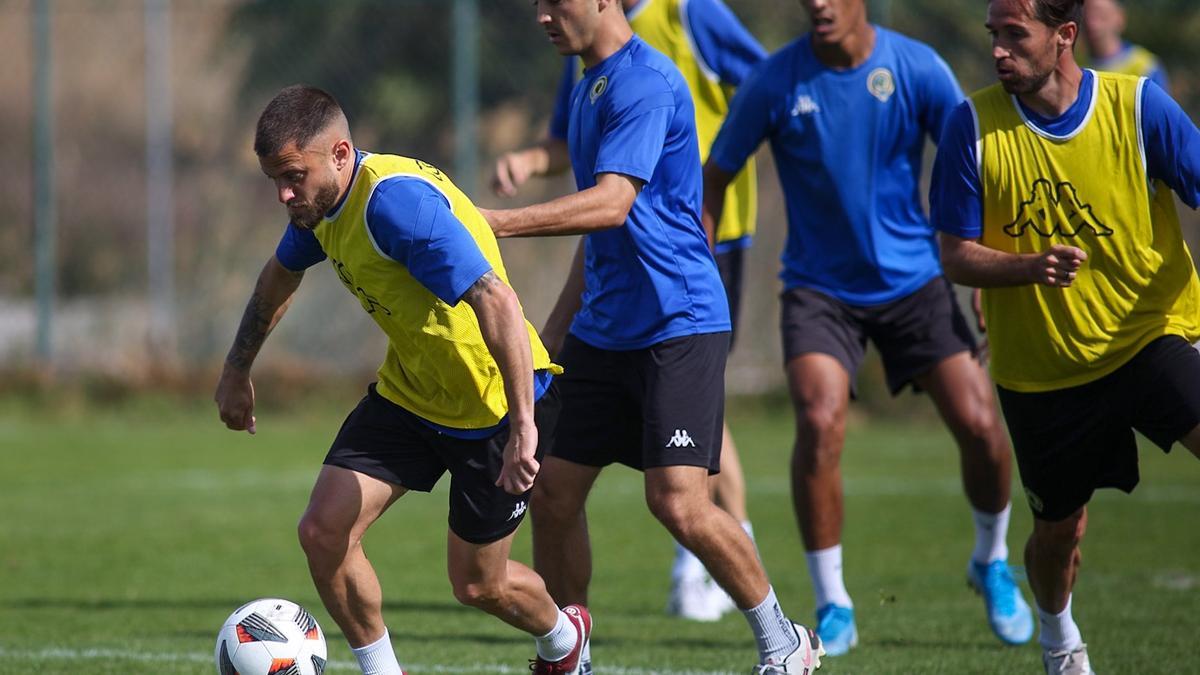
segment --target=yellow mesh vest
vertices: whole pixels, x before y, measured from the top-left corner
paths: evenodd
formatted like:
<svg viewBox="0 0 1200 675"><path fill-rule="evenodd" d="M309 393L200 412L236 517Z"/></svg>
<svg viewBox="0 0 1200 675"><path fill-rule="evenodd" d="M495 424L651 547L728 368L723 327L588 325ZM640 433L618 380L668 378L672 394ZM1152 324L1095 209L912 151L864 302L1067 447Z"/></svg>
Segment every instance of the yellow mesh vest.
<svg viewBox="0 0 1200 675"><path fill-rule="evenodd" d="M424 180L445 195L455 216L466 227L499 278L508 282L497 244L489 225L468 198L438 169L421 161L398 156L369 154L363 158L343 204L333 216L325 220L313 231L343 284L389 337L386 359L378 370L378 392L392 402L436 424L459 429L478 429L496 425L508 410L501 374L484 341L473 309L463 301L451 307L418 282L403 265L381 254L368 230L364 216L371 194L382 179L403 174ZM526 321L535 369L562 370L552 363L534 328Z"/></svg>
<svg viewBox="0 0 1200 675"><path fill-rule="evenodd" d="M721 84L717 76L703 64L684 18L685 0L642 0L629 14L630 26L645 42L671 59L681 72L692 95L696 116L697 133L700 145L701 162L706 161L711 147L728 111L734 90ZM729 186L716 238L718 243L754 236L755 230L757 203L755 162L751 158Z"/></svg>
<svg viewBox="0 0 1200 675"><path fill-rule="evenodd" d="M1172 333L1193 342L1200 338L1200 286L1190 254L1183 241L1171 191L1164 183L1148 181L1141 135L1140 102L1144 78L1095 73L1092 107L1083 125L1067 138L1050 137L1034 129L1023 117L1014 99L997 84L971 96L979 131L977 150L983 199L983 245L1011 253L1038 253L1056 244L1080 247L1089 255L1071 289L1032 285L984 290L984 305L992 352L992 376L1000 386L1021 392L1038 392L1080 385L1114 372L1153 339Z"/></svg>

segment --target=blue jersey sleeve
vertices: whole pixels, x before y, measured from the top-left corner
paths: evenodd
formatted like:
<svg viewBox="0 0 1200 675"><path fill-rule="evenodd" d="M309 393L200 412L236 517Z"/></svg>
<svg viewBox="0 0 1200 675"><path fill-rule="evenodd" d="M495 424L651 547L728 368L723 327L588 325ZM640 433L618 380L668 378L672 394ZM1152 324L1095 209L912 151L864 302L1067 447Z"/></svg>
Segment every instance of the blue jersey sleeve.
<svg viewBox="0 0 1200 675"><path fill-rule="evenodd" d="M469 232L452 212L446 197L421 179L403 178L386 179L375 190L366 209L367 228L378 251L389 258L405 266L415 279L447 304L455 305L464 293L482 276L492 268Z"/></svg>
<svg viewBox="0 0 1200 675"><path fill-rule="evenodd" d="M946 123L939 143L932 175L930 197L931 223L936 230L967 239L976 239L982 234L982 191L975 150L977 135L974 111L968 101L963 101L955 108Z"/></svg>
<svg viewBox="0 0 1200 675"><path fill-rule="evenodd" d="M579 75L579 63L576 56L564 58L563 68L555 98L554 108L551 119L549 133L552 138L566 141L568 137L570 114L570 103L571 95Z"/></svg>
<svg viewBox="0 0 1200 675"><path fill-rule="evenodd" d="M618 173L649 182L653 174L663 151L671 121L676 113L675 96L666 77L658 71L643 66L626 69L620 81L609 84L607 97L607 109L601 141L593 174Z"/></svg>
<svg viewBox="0 0 1200 675"><path fill-rule="evenodd" d="M293 271L302 271L326 259L326 255L319 242L311 230L306 230L289 223L277 247L275 255L276 259L286 268Z"/></svg>
<svg viewBox="0 0 1200 675"><path fill-rule="evenodd" d="M687 0L680 5L683 21L703 66L717 77L720 82L735 87L739 86L757 64L766 58L766 52L735 15L721 0Z"/></svg>
<svg viewBox="0 0 1200 675"><path fill-rule="evenodd" d="M923 127L935 143L940 140L945 124L959 104L963 102L965 97L949 65L935 52L931 50L928 68L922 80L924 85L923 94L925 99L921 114Z"/></svg>
<svg viewBox="0 0 1200 675"><path fill-rule="evenodd" d="M774 124L773 104L765 77L760 69L748 79L735 95L727 115L710 150L709 159L722 170L732 174L738 173L747 160L757 149L764 139L771 135Z"/></svg>
<svg viewBox="0 0 1200 675"><path fill-rule="evenodd" d="M1160 87L1147 83L1142 90L1142 126L1148 174L1152 178L1161 180L1173 189L1185 203L1195 210L1200 204L1200 132L1192 121L1175 100Z"/></svg>

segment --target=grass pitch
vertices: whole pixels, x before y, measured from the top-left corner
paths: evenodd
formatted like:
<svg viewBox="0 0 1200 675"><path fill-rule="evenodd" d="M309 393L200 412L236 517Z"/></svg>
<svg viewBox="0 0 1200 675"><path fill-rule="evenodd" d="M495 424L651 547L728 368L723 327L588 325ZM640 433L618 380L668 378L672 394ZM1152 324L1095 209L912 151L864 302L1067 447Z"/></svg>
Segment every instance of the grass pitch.
<svg viewBox="0 0 1200 675"><path fill-rule="evenodd" d="M331 672L355 673L351 654L312 588L293 530L327 444L356 399L340 395L292 413L261 413L256 437L225 431L210 407L148 400L102 410L0 401L0 674L211 673L214 636L227 614L248 599L278 595L309 607L329 635ZM1031 673L1040 671L1038 647L1003 648L989 633L980 601L964 587L964 566L973 539L969 511L959 488L956 449L936 422L852 422L845 457L847 520L844 542L847 584L857 603L861 645L848 656L827 660L821 673ZM1139 673L1197 672L1192 647L1200 596L1200 464L1182 448L1169 455L1143 449L1143 484L1132 498L1106 491L1094 501L1074 608L1094 663L1102 672ZM596 555L591 604L596 621L593 654L598 674L746 673L756 656L742 616L728 616L714 625L671 620L663 614L672 546L644 508L639 475L621 467L606 471L591 498L589 511ZM530 640L500 622L454 603L444 571L445 491L408 495L369 533L366 546L384 584L387 618L398 654L410 673L520 673L533 652ZM812 622L812 596L791 509L787 473L791 426L788 412L743 406L730 417L746 463L751 511L760 548L784 608L797 620ZM1030 524L1027 508L1017 499L1009 540L1016 563ZM518 538L517 557L529 561L527 525Z"/></svg>

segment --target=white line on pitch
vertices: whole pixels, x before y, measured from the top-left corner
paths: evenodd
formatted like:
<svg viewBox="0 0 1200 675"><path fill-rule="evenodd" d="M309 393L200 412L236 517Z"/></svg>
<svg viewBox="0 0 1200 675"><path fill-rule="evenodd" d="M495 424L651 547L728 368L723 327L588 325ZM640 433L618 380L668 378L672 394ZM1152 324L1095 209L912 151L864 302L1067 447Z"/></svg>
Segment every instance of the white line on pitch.
<svg viewBox="0 0 1200 675"><path fill-rule="evenodd" d="M0 658L9 660L52 661L95 661L100 660L163 663L210 663L214 659L211 655L192 652L180 653L158 653L134 652L108 648L90 648L78 649L58 647L50 647L37 650L15 650L0 646ZM471 673L505 675L528 673L528 667L518 667L509 665L476 663L450 666L423 664L403 663L407 673ZM727 675L729 671L688 671L615 667L603 667L602 672L614 675ZM358 672L358 665L348 661L330 661L327 667L329 671Z"/></svg>

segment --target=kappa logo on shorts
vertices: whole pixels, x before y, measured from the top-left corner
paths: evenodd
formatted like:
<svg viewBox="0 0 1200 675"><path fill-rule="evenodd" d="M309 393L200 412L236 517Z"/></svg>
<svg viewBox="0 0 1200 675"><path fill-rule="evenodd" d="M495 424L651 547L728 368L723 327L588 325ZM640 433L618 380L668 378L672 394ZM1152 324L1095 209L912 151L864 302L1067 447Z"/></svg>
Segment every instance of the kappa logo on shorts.
<svg viewBox="0 0 1200 675"><path fill-rule="evenodd" d="M514 508L512 513L507 520L510 521L519 518L526 512L527 508L527 504L524 500L520 502L518 502Z"/></svg>
<svg viewBox="0 0 1200 675"><path fill-rule="evenodd" d="M666 447L697 447L686 429L675 429L674 434L669 440L666 445Z"/></svg>
<svg viewBox="0 0 1200 675"><path fill-rule="evenodd" d="M1026 487L1024 488L1028 502L1033 510L1038 513L1041 513L1044 508L1043 500L1036 494Z"/></svg>

